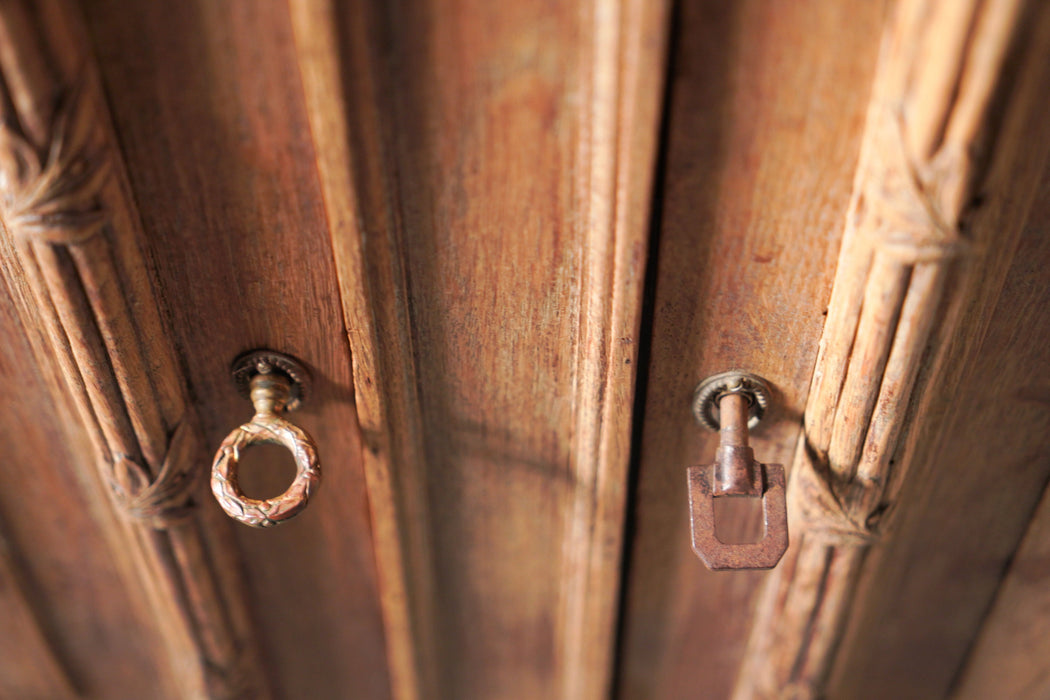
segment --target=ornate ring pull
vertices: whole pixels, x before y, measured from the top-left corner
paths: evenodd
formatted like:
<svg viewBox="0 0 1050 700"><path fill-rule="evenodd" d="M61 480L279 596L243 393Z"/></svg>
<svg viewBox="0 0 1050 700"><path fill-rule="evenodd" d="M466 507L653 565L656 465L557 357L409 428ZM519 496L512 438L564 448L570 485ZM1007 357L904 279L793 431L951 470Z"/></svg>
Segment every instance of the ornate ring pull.
<svg viewBox="0 0 1050 700"><path fill-rule="evenodd" d="M713 465L693 466L688 471L690 509L693 549L710 569L769 569L777 564L788 547L788 533L784 469L782 465L757 463L749 443L749 428L757 425L768 403L770 389L762 379L742 372L726 372L707 379L698 387L694 402L694 414L703 425L719 432L720 442ZM754 543L725 544L716 537L713 498L721 496L748 496L762 498L765 529L764 539Z"/></svg>
<svg viewBox="0 0 1050 700"><path fill-rule="evenodd" d="M227 514L246 525L261 528L277 525L295 516L305 508L311 495L319 485L321 472L314 442L306 432L283 417L285 411L298 409L308 392L309 375L299 363L290 357L270 351L256 351L240 356L232 366L233 375L242 392L251 399L256 413L251 420L232 431L221 444L212 466L211 487L214 495ZM289 488L281 495L271 499L259 500L246 497L240 489L237 472L242 452L253 445L266 443L282 445L293 454L296 465L296 476Z"/></svg>

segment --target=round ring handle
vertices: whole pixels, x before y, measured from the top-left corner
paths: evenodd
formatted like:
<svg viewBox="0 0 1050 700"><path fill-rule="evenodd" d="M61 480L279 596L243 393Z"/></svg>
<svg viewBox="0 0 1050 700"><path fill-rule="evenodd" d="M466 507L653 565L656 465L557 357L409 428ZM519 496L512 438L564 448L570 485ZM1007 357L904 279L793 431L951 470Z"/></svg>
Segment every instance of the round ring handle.
<svg viewBox="0 0 1050 700"><path fill-rule="evenodd" d="M305 431L282 417L292 395L292 378L269 361L275 353L269 353L270 358L254 360L256 370L248 382L255 413L250 421L233 430L221 444L212 466L211 483L212 492L225 512L240 522L253 527L262 528L278 525L301 512L320 483L321 470L314 441ZM279 444L292 452L296 466L296 476L287 490L274 498L262 500L249 498L241 490L238 480L239 463L244 451L256 444ZM234 364L243 366L249 364L242 359Z"/></svg>

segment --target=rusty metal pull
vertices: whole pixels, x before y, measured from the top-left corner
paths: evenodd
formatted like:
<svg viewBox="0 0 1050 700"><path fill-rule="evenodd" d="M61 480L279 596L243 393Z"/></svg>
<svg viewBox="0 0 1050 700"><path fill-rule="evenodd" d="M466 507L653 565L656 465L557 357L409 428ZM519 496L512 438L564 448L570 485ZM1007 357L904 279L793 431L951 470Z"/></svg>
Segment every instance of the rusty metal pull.
<svg viewBox="0 0 1050 700"><path fill-rule="evenodd" d="M690 509L693 549L710 570L742 569L769 569L777 564L788 547L788 533L784 470L782 465L758 463L749 444L749 429L757 425L768 403L770 393L766 382L760 378L743 372L726 372L709 378L699 385L694 400L694 413L701 424L720 433L720 442L713 464L690 467L688 471ZM763 539L755 543L725 544L715 535L714 497L758 497L762 499L765 530Z"/></svg>
<svg viewBox="0 0 1050 700"><path fill-rule="evenodd" d="M314 442L304 430L284 418L285 411L296 410L306 397L309 385L309 375L299 362L290 357L271 351L262 350L246 353L234 361L231 372L242 393L252 400L255 412L250 421L233 430L222 443L216 455L212 469L211 486L214 496L229 516L249 526L262 528L277 525L302 511L320 482L321 472ZM238 483L238 470L242 452L252 446L266 443L282 445L292 453L296 463L296 476L287 490L275 498L263 500L251 499L244 495Z"/></svg>

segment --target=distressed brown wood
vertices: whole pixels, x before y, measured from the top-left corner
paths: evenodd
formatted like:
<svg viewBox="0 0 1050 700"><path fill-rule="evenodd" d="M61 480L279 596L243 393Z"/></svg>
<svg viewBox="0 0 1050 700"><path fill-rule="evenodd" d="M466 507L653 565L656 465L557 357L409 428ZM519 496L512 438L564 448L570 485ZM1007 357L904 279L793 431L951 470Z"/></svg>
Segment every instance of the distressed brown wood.
<svg viewBox="0 0 1050 700"><path fill-rule="evenodd" d="M312 396L294 418L314 438L325 479L303 514L277 528L259 531L237 525L229 537L240 558L267 668L277 697L389 697L390 690L354 399L351 362L330 241L297 62L289 7L281 2L234 2L126 3L119 0L97 0L85 8L108 99L156 265L159 295L168 302L172 335L194 397L206 443L212 455L229 432L244 421L246 405L230 376L230 362L247 350L267 348L296 357L313 377ZM292 479L290 457L283 449L258 447L244 457L240 483L249 497L271 497L285 490ZM207 511L217 527L228 520L216 505Z"/></svg>
<svg viewBox="0 0 1050 700"><path fill-rule="evenodd" d="M774 385L772 407L750 438L756 455L762 462L790 463L816 351L853 174L876 53L882 3L715 3L687 1L679 9L677 49L671 59L668 129L660 211L651 349L629 567L619 683L624 698L727 697L742 659L754 590L769 573L710 573L690 550L685 470L714 456L718 438L695 423L690 406L697 382L716 372L737 368L760 374ZM736 499L721 511L726 499L715 500L718 531L732 541L749 541L762 533L759 500Z"/></svg>
<svg viewBox="0 0 1050 700"><path fill-rule="evenodd" d="M835 283L789 489L792 543L784 562L763 587L735 697L816 697L822 694L847 618L859 601L856 584L871 544L882 532L909 470L927 468L940 412L932 407L956 397L959 371L986 326L1045 162L1047 135L1034 125L1041 94L1045 94L1047 57L1043 33L1048 14L1031 3L930 3L900 2L885 34ZM999 169L1012 173L1009 181L996 179Z"/></svg>
<svg viewBox="0 0 1050 700"><path fill-rule="evenodd" d="M362 462L367 482L392 692L395 697L412 700L440 687L432 560L415 352L406 299L404 261L398 250L400 231L397 191L390 187L386 158L391 136L383 117L390 112L389 91L384 85L385 63L372 42L385 30L375 9L364 2L340 9L335 3L309 0L291 3L295 40L339 283L341 302L352 354L356 404L362 439Z"/></svg>
<svg viewBox="0 0 1050 700"><path fill-rule="evenodd" d="M109 127L98 80L74 10L63 1L35 4L8 2L0 14L3 127L0 131L0 212L27 279L73 401L97 454L98 466L118 508L133 521L125 542L139 561L138 572L150 596L185 693L224 698L266 692L240 591L217 573L217 559L234 560L230 550L211 550L192 509L199 492L203 451L198 427L161 322L141 251L142 234ZM188 669L183 658L195 659Z"/></svg>
<svg viewBox="0 0 1050 700"><path fill-rule="evenodd" d="M0 532L0 619L4 619L5 633L0 640L0 675L4 680L4 691L14 697L37 698L70 698L75 696L74 686L65 668L47 637L26 593L24 576L14 562L8 545Z"/></svg>
<svg viewBox="0 0 1050 700"><path fill-rule="evenodd" d="M358 406L367 445L366 461L396 687L402 697L457 697L510 696L606 697L611 680L634 378L652 174L655 162L666 9L665 3L618 2L570 3L551 11L531 2L511 5L398 3L387 9L338 10L320 2L294 3L300 54L354 356ZM461 32L474 38L470 55L458 56L451 48ZM439 129L454 136L444 143L427 141L426 134Z"/></svg>
<svg viewBox="0 0 1050 700"><path fill-rule="evenodd" d="M954 397L941 397L929 412L944 421L941 438L926 448L926 468L915 472L901 495L892 538L873 550L829 688L832 695L846 691L860 698L879 698L907 692L926 697L945 697L964 670L968 654L1050 474L1050 415L1042 398L1050 371L1050 308L1047 279L1050 261L1050 183L1044 170L1039 194L1017 245L991 248L995 255L1014 259L1002 281L998 301L986 298L982 304L994 303L986 328L973 324L977 348L968 351L964 345L954 352L973 354L968 362L961 353L951 360L958 373L942 383L960 388ZM995 178L1008 183L1018 176L1036 176L1037 164L1016 163L1000 168ZM1005 263L986 259L974 262L983 271ZM1012 201L1004 199L1002 206L1009 212Z"/></svg>
<svg viewBox="0 0 1050 700"><path fill-rule="evenodd" d="M952 696L961 700L999 696L1025 700L1034 700L1050 696L1050 671L1044 662L1050 653L1050 591L1046 585L1050 572L1047 563L1050 559L1050 488L1044 494L1021 544L1011 562L993 607L983 625L975 647L965 666L962 678Z"/></svg>
<svg viewBox="0 0 1050 700"><path fill-rule="evenodd" d="M165 649L128 551L125 527L98 475L91 444L76 415L27 286L7 236L0 236L0 268L4 292L0 302L0 383L18 390L18 400L0 401L0 447L4 454L0 510L6 557L22 599L15 614L30 618L38 629L4 636L3 659L18 671L1 675L5 695L9 679L33 675L37 689L11 690L16 697L64 697L56 688L64 675L75 694L105 697L123 693L171 698L176 685ZM34 639L34 634L47 644L43 649ZM33 664L43 667L34 673Z"/></svg>
<svg viewBox="0 0 1050 700"><path fill-rule="evenodd" d="M237 697L240 674L277 698L554 698L834 697L972 697L1044 693L1039 651L1043 512L1030 522L1050 473L1045 381L1050 355L1050 189L1046 175L1049 14L1036 0L974 1L550 0L234 1L21 0L0 5L0 384L17 390L0 408L0 620L0 697L117 698ZM773 573L711 574L689 549L686 469L714 455L716 438L695 424L689 400L699 379L727 369L752 370L772 380L773 406L751 439L757 459L791 465L795 548ZM316 392L294 419L314 438L326 481L295 520L261 532L230 522L203 485L212 454L249 411L229 373L232 359L260 346L295 355L313 375ZM271 444L236 453L237 499L270 500L294 481L289 452ZM714 499L715 536L740 543L759 538L762 516L758 498Z"/></svg>

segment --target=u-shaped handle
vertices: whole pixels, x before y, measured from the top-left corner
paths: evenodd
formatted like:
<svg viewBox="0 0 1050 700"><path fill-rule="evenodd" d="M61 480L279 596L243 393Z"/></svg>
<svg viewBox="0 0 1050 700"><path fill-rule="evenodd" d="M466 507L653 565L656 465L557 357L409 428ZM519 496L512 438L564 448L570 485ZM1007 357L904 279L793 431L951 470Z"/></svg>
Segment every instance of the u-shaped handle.
<svg viewBox="0 0 1050 700"><path fill-rule="evenodd" d="M757 376L739 371L731 371L708 377L697 389L694 400L694 415L702 425L719 432L720 442L714 464L691 467L688 471L689 501L693 549L711 570L766 569L774 567L785 553L789 542L784 469L782 465L762 464L756 461L749 443L749 428L757 425L769 401L770 391L766 382ZM714 497L761 497L765 530L763 539L755 543L729 544L722 542L715 533Z"/></svg>
<svg viewBox="0 0 1050 700"><path fill-rule="evenodd" d="M215 456L211 476L212 491L224 511L233 518L249 526L261 528L277 525L301 512L320 483L321 470L314 441L304 430L284 418L284 411L297 407L305 396L307 376L301 365L288 357L267 351L256 351L236 360L233 369L235 378L248 389L256 412L250 421L233 430L224 440ZM253 499L244 495L238 483L238 468L243 452L256 444L279 444L292 452L296 466L296 476L285 493L270 499Z"/></svg>

